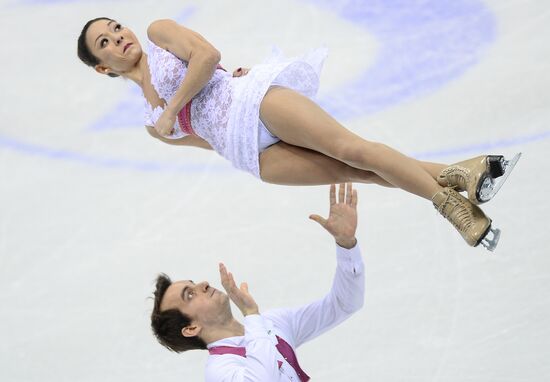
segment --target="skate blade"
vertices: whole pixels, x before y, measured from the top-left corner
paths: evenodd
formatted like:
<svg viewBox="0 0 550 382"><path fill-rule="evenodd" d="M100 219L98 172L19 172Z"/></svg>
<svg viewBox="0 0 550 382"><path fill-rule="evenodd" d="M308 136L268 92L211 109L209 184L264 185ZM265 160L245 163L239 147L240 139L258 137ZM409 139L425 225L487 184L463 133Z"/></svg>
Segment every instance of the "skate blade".
<svg viewBox="0 0 550 382"><path fill-rule="evenodd" d="M522 153L518 153L510 160L505 160L504 157L501 157L498 164L491 164L491 167L499 167L499 172L498 177L494 177L490 176L486 177L481 186L478 192L479 198L480 203L484 203L492 199L497 193L503 185L508 178L517 163L521 157ZM490 171L494 173L494 170Z"/></svg>
<svg viewBox="0 0 550 382"><path fill-rule="evenodd" d="M490 228L489 232L485 236L480 243L488 250L492 252L495 250L498 244L500 238L501 232L501 230L497 228ZM488 238L489 234L493 234L491 239Z"/></svg>

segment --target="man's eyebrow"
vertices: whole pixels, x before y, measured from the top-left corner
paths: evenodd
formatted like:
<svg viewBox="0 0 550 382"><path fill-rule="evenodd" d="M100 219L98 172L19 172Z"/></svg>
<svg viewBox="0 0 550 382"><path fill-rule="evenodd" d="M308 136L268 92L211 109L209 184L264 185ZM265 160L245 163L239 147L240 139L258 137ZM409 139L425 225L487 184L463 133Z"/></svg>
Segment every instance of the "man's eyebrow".
<svg viewBox="0 0 550 382"><path fill-rule="evenodd" d="M104 35L102 34L100 34L96 39L94 43L94 45L96 44L98 39ZM109 27L111 23L115 22L114 20L110 20L107 25Z"/></svg>

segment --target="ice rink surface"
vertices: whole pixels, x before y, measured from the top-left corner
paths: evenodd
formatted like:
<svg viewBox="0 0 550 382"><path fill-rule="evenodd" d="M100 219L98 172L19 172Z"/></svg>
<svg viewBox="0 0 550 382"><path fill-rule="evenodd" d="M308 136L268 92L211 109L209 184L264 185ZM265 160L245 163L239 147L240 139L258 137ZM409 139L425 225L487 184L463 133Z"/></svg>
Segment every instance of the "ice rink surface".
<svg viewBox="0 0 550 382"><path fill-rule="evenodd" d="M548 185L550 138L550 7L546 0L270 1L57 1L5 0L0 3L0 33L3 37L0 104L0 381L201 381L206 353L198 351L177 355L157 345L149 329L153 280L160 271L176 279L208 280L220 288L216 265L223 260L239 280L246 280L261 310L310 302L328 291L336 262L332 238L306 216L328 211L328 187L285 187L266 184L232 168L221 156L199 149L167 146L150 138L143 128L140 94L130 82L99 76L76 60L76 38L86 20L99 16L113 17L132 28L144 43L147 24L158 18L173 18L206 36L222 53L222 64L231 70L261 62L275 44L290 56L324 44L331 50L324 69L318 101L350 129L368 139L381 141L415 157L448 163L485 153L524 154L503 190L483 209L503 231L496 253L470 248L428 202L400 191L358 184L360 223L357 235L364 253L367 282L365 307L348 321L298 350L301 364L314 381L542 382L550 380L550 242Z"/></svg>

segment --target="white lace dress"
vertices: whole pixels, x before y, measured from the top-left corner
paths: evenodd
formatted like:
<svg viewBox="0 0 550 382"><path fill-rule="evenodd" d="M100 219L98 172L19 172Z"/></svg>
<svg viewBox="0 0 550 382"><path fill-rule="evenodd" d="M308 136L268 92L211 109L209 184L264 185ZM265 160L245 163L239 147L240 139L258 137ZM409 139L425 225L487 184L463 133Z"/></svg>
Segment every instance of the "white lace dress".
<svg viewBox="0 0 550 382"><path fill-rule="evenodd" d="M279 140L270 134L260 120L259 111L260 103L271 85L283 86L294 90L309 97L315 95L319 86L319 77L322 65L327 53L326 49L321 48L295 58L289 59L276 52L265 62L252 68L246 76L234 77L229 73L218 68L209 82L192 100L190 112L192 128L197 135L207 141L215 151L230 161L236 167L251 173L256 177L260 177L259 154L265 147ZM148 56L152 84L160 97L169 102L184 79L187 69L187 63L149 41ZM149 103L145 100L145 124L153 127L163 111L160 106L153 110ZM175 139L186 135L176 121L173 134L167 138Z"/></svg>

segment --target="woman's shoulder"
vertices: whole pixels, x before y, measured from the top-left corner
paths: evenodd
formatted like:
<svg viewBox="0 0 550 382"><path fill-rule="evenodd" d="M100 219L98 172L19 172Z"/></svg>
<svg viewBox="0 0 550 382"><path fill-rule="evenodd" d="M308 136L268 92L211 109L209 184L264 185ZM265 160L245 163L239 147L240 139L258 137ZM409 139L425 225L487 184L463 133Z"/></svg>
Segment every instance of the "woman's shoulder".
<svg viewBox="0 0 550 382"><path fill-rule="evenodd" d="M162 48L166 35L170 33L170 30L178 26L178 24L175 20L167 19L159 19L151 22L147 29L147 33L148 39L156 45Z"/></svg>
<svg viewBox="0 0 550 382"><path fill-rule="evenodd" d="M147 30L147 42L148 46L147 50L149 54L153 56L154 59L160 59L163 61L169 58L173 58L175 56L164 46L163 39L163 33L167 33L160 31L165 29L167 25L178 25L175 21L167 19L160 19L158 20L152 21Z"/></svg>

